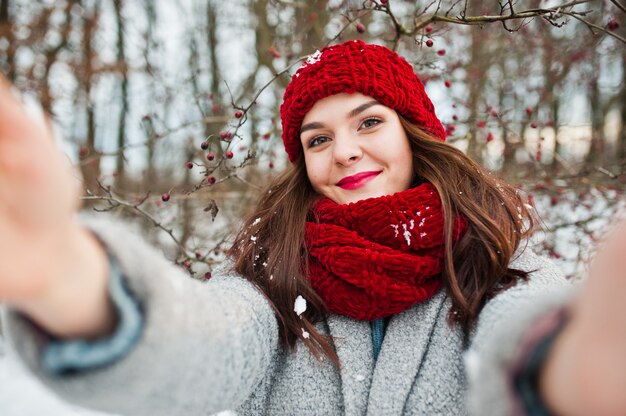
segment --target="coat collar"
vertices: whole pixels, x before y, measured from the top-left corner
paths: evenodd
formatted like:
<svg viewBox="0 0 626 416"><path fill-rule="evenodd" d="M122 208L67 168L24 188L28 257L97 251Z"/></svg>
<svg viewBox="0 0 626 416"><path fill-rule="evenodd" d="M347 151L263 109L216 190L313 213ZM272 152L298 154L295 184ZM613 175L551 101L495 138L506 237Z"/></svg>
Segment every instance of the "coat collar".
<svg viewBox="0 0 626 416"><path fill-rule="evenodd" d="M427 349L432 331L437 321L446 298L445 291L440 290L434 297L392 317L388 325L378 360L374 363L370 321L356 321L349 317L338 315L330 315L327 321L341 364L342 389L345 415L349 416L364 415L401 415Z"/></svg>

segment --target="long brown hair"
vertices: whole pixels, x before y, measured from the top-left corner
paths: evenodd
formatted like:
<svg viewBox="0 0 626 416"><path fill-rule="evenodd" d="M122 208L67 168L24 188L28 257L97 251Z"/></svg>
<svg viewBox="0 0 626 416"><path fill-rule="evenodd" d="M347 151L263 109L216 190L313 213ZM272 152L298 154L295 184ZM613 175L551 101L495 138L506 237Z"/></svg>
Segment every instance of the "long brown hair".
<svg viewBox="0 0 626 416"><path fill-rule="evenodd" d="M416 178L432 183L440 194L445 218L445 255L442 276L445 289L452 302L447 321L452 325L458 325L467 336L487 300L527 276L526 272L508 268L509 264L520 243L535 227L536 219L532 212L527 209L522 198L513 186L497 178L452 145L435 139L401 116L400 121L410 141ZM314 325L323 320L326 310L324 303L311 287L307 279L308 261L304 232L312 204L319 197L308 180L303 155L295 163L279 176L264 193L254 210L245 220L229 253L235 259L235 270L258 287L272 305L279 322L281 344L288 350L295 350L297 338L301 340L319 360L325 356L339 366L339 361L329 336L322 335ZM457 244L452 244L452 220L459 215L465 216L470 225ZM294 312L294 303L300 294L307 302L307 308L300 316Z"/></svg>

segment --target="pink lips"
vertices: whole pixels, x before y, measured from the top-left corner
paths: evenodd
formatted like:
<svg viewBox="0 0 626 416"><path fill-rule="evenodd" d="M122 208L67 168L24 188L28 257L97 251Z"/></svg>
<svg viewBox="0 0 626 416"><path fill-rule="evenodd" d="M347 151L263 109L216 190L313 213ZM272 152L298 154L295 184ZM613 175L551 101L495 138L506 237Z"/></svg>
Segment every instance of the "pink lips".
<svg viewBox="0 0 626 416"><path fill-rule="evenodd" d="M347 190L352 190L357 189L363 186L382 172L378 171L370 171L368 172L363 172L343 178L335 185Z"/></svg>

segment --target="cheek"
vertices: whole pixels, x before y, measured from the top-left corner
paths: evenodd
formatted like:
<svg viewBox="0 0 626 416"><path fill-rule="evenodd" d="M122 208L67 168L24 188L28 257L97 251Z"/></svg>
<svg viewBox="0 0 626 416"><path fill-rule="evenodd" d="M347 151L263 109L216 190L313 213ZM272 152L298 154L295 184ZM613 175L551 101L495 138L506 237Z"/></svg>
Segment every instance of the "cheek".
<svg viewBox="0 0 626 416"><path fill-rule="evenodd" d="M403 131L400 133L401 137L394 145L395 153L393 158L397 161L399 179L400 179L404 182L408 181L410 183L412 180L414 175L413 164L413 158L410 144Z"/></svg>
<svg viewBox="0 0 626 416"><path fill-rule="evenodd" d="M307 176L311 184L315 190L318 190L323 181L324 181L325 171L318 161L315 157L306 157L305 160Z"/></svg>

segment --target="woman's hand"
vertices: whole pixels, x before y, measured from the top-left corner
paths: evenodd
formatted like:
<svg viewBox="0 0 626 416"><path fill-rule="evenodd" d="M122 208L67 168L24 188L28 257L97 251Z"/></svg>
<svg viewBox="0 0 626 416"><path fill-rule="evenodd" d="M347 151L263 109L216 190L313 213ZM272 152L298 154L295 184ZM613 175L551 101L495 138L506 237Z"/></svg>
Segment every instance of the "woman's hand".
<svg viewBox="0 0 626 416"><path fill-rule="evenodd" d="M559 336L550 352L541 375L540 388L547 403L558 415L584 415L621 416L626 415L626 223L622 223L610 236L599 250L592 264L589 277L583 287L579 298L572 306L572 315L570 321Z"/></svg>
<svg viewBox="0 0 626 416"><path fill-rule="evenodd" d="M0 75L0 300L22 311L53 334L60 336L95 336L109 330L112 322L106 289L107 263L103 250L91 235L76 223L74 215L79 206L80 182L66 157L56 148L50 122L39 123L29 117L19 99L15 97L8 82Z"/></svg>

